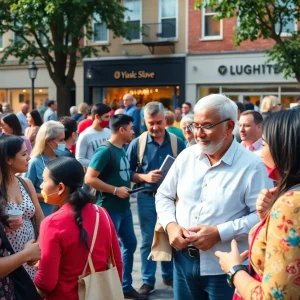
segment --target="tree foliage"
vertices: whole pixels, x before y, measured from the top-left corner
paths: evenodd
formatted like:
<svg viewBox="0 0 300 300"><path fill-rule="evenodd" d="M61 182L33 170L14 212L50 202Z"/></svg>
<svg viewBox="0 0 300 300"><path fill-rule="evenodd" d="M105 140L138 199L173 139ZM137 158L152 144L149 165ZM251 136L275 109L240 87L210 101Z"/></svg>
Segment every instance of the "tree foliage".
<svg viewBox="0 0 300 300"><path fill-rule="evenodd" d="M267 50L269 56L268 61L275 61L279 66L286 77L294 76L300 83L300 31L295 28L290 28L288 25L292 23L296 24L297 20L300 20L300 0L212 0L195 0L194 4L196 11L203 6L213 7L213 9L217 14L216 18L221 19L230 18L236 15L239 19L239 25L236 29L236 34L234 37L235 45L238 46L244 41L249 40L254 41L258 39L271 39L275 41L274 45L271 49Z"/></svg>
<svg viewBox="0 0 300 300"><path fill-rule="evenodd" d="M88 40L92 40L93 36L92 22L93 14L98 12L102 21L106 23L108 28L114 33L114 37L126 37L128 30L126 22L124 20L125 9L122 4L122 0L2 0L0 3L0 33L4 33L10 31L14 32L17 38L8 45L3 51L3 55L1 59L1 63L5 63L11 56L17 57L20 63L28 62L29 59L35 58L39 58L44 61L50 76L58 89L57 96L58 100L59 110L65 112L68 107L68 101L64 99L67 95L66 88L68 91L72 88L77 61L85 57L97 56L100 50L107 51L107 47L103 46L100 48L83 44L84 37Z"/></svg>

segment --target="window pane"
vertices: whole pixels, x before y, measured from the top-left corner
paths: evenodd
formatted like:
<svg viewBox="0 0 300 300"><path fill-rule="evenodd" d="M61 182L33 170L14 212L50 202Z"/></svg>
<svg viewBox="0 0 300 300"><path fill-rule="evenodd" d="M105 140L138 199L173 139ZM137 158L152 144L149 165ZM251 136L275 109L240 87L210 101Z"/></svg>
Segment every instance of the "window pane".
<svg viewBox="0 0 300 300"><path fill-rule="evenodd" d="M127 23L129 24L130 28L128 32L129 37L133 40L139 40L140 38L140 21L128 21Z"/></svg>
<svg viewBox="0 0 300 300"><path fill-rule="evenodd" d="M162 24L162 38L175 38L176 36L176 18L172 18L174 19L163 19L161 20Z"/></svg>
<svg viewBox="0 0 300 300"><path fill-rule="evenodd" d="M220 20L215 20L214 21L213 16L205 16L205 33L204 33L206 37L211 36L220 36Z"/></svg>
<svg viewBox="0 0 300 300"><path fill-rule="evenodd" d="M108 37L107 36L107 28L106 23L97 23L95 24L94 25L94 42L96 42L107 41Z"/></svg>
<svg viewBox="0 0 300 300"><path fill-rule="evenodd" d="M125 7L128 9L125 14L125 18L126 22L128 19L129 21L136 20L140 20L140 0L126 0L125 3Z"/></svg>
<svg viewBox="0 0 300 300"><path fill-rule="evenodd" d="M161 17L163 18L176 17L176 1L178 0L161 0Z"/></svg>
<svg viewBox="0 0 300 300"><path fill-rule="evenodd" d="M282 33L290 33L295 31L295 22L294 17L290 16L292 17L287 18L287 17L284 18L284 22L286 22L286 24L284 24L282 29ZM275 29L277 33L278 33L280 29L280 25L278 22L275 26Z"/></svg>

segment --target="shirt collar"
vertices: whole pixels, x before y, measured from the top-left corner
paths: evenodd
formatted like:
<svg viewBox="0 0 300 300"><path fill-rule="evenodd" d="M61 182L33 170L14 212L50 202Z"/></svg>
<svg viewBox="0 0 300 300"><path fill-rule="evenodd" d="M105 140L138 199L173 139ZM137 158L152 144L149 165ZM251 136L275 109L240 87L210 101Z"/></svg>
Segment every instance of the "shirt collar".
<svg viewBox="0 0 300 300"><path fill-rule="evenodd" d="M256 150L257 150L261 147L262 143L262 138L259 139L254 143L252 145L255 149Z"/></svg>
<svg viewBox="0 0 300 300"><path fill-rule="evenodd" d="M239 144L234 137L233 140L230 146L223 156L220 160L220 163L222 160L225 164L229 165L232 165L234 157L235 154L239 145ZM195 158L199 158L201 160L208 156L201 151L201 150L198 144L195 145L190 147L195 147Z"/></svg>
<svg viewBox="0 0 300 300"><path fill-rule="evenodd" d="M163 144L169 141L170 139L169 134L165 129L165 135ZM147 136L147 143L155 142L155 141L149 133L148 131Z"/></svg>

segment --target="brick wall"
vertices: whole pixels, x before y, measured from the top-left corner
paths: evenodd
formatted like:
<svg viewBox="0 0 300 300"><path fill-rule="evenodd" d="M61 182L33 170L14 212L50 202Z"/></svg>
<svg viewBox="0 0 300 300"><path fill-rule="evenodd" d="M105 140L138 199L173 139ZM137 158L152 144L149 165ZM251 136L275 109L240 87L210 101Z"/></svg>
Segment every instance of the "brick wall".
<svg viewBox="0 0 300 300"><path fill-rule="evenodd" d="M201 30L202 18L202 11L194 11L194 0L189 0L189 14L188 43L188 53L214 53L228 51L258 51L267 49L272 47L274 43L271 39L267 40L260 39L253 42L249 41L245 41L238 47L234 47L233 37L235 34L235 27L237 23L236 17L228 19L223 20L223 39L219 40L201 41L202 34Z"/></svg>

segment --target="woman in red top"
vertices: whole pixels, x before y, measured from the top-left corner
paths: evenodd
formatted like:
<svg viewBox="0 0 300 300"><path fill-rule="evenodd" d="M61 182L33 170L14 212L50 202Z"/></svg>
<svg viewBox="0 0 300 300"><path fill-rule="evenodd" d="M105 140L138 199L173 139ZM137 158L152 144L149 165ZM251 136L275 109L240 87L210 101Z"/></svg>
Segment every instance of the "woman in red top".
<svg viewBox="0 0 300 300"><path fill-rule="evenodd" d="M59 210L46 218L42 222L40 230L40 245L42 253L39 265L39 269L34 281L41 296L48 300L74 300L78 299L78 277L81 276L87 260L95 225L96 215L96 210L90 199L81 189L83 183L84 175L83 169L81 165L77 160L67 157L60 157L49 162L46 167L43 174L42 193L46 203L55 204L59 206ZM96 272L107 270L110 253L110 229L103 209L100 209L100 217L99 228L94 248L92 254L92 259ZM112 247L121 283L122 265L119 243L117 237L112 221L109 219L112 230Z"/></svg>

